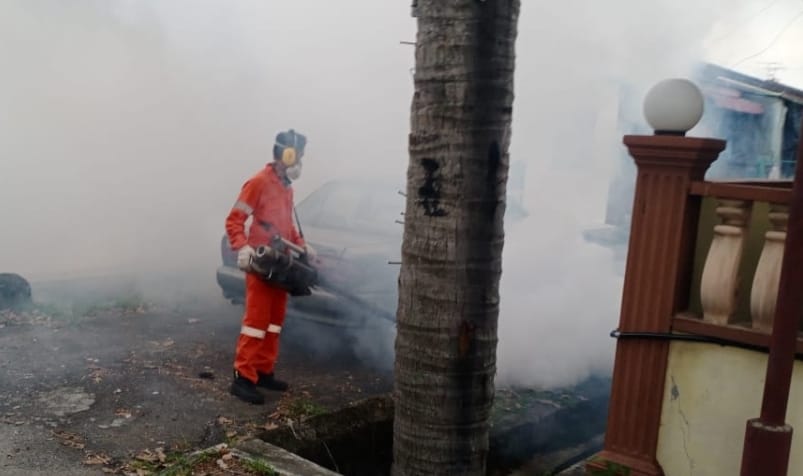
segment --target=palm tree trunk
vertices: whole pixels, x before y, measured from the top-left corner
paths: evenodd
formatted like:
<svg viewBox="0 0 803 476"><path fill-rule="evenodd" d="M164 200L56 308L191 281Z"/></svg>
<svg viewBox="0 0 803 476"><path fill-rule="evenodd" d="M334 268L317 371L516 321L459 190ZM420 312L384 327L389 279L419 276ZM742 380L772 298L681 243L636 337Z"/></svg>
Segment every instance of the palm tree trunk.
<svg viewBox="0 0 803 476"><path fill-rule="evenodd" d="M513 97L513 81L519 0L417 0L418 25L414 97L412 107L405 225L399 286L395 371L394 476L435 474L484 475L488 448L488 421L493 400L502 249L504 240L503 223Z"/></svg>

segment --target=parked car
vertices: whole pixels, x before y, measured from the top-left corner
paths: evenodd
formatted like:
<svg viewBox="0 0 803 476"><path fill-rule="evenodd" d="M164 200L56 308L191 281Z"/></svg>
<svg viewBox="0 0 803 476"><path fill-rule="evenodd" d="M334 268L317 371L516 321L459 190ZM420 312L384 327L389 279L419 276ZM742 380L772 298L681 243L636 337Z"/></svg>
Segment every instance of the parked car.
<svg viewBox="0 0 803 476"><path fill-rule="evenodd" d="M402 213L405 207L405 198L400 192L404 188L390 180L345 179L330 181L317 189L296 206L302 233L317 252L319 273L330 286L314 288L311 296L291 297L288 312L307 320L340 327L363 327L372 319L395 320L399 266L403 234ZM242 304L244 299L244 273L236 267L236 255L224 234L221 243L222 264L217 271L217 280L225 298L236 304ZM521 191L517 185L520 181L512 180L506 214L507 220L520 221L526 214L520 204Z"/></svg>

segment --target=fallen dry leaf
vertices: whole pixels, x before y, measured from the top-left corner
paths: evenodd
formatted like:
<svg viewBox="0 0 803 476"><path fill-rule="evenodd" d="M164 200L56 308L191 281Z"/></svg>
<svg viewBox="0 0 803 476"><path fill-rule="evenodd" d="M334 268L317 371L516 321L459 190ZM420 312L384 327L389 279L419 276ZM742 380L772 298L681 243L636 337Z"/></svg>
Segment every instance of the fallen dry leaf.
<svg viewBox="0 0 803 476"><path fill-rule="evenodd" d="M167 458L162 447L158 447L160 448L156 448L155 452L158 459L160 463L164 463L165 462Z"/></svg>
<svg viewBox="0 0 803 476"><path fill-rule="evenodd" d="M146 462L154 463L159 461L159 456L146 449L135 456L135 459Z"/></svg>
<svg viewBox="0 0 803 476"><path fill-rule="evenodd" d="M222 425L227 425L233 423L232 420L229 419L221 416L222 417L218 417L217 422Z"/></svg>
<svg viewBox="0 0 803 476"><path fill-rule="evenodd" d="M109 464L111 460L108 456L101 454L95 454L89 453L85 459L84 458L83 464L88 465L104 465Z"/></svg>
<svg viewBox="0 0 803 476"><path fill-rule="evenodd" d="M59 439L59 443L65 446L77 449L82 449L85 447L85 443L80 435L59 430L52 430L52 435Z"/></svg>
<svg viewBox="0 0 803 476"><path fill-rule="evenodd" d="M273 422L267 422L263 427L265 430L270 431L279 428L279 425Z"/></svg>
<svg viewBox="0 0 803 476"><path fill-rule="evenodd" d="M225 452L229 451L228 446L228 444L224 443L219 443L211 448L219 452Z"/></svg>
<svg viewBox="0 0 803 476"><path fill-rule="evenodd" d="M103 379L103 377L106 372L103 368L94 365L90 365L86 367L90 371L88 377L95 383L100 383Z"/></svg>

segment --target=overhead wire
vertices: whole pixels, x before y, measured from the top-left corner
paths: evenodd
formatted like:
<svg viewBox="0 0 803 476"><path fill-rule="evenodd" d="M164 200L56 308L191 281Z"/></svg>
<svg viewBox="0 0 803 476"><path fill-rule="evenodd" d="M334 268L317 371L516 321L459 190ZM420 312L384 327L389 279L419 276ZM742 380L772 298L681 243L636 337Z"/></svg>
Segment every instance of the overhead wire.
<svg viewBox="0 0 803 476"><path fill-rule="evenodd" d="M799 20L803 17L803 10L801 10L781 29L766 47L759 51L746 57L731 65L732 68L736 67L749 60L759 56L763 54L773 47L781 37L785 34L787 30Z"/></svg>
<svg viewBox="0 0 803 476"><path fill-rule="evenodd" d="M759 17L764 13L782 1L783 0L771 0L768 4L763 7L758 11L750 16L750 17L724 34L713 40L712 39L712 44L716 44L720 42L734 33L738 32L743 27L753 21Z"/></svg>

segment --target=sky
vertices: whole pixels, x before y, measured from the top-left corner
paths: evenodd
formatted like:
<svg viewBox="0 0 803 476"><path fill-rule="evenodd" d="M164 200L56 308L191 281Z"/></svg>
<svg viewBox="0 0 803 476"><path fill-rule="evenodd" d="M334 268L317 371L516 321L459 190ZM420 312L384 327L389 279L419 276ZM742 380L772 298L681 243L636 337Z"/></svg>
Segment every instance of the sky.
<svg viewBox="0 0 803 476"><path fill-rule="evenodd" d="M766 79L773 77L778 81L803 90L803 58L800 54L798 45L803 41L803 2L796 0L767 0L746 4L743 8L730 12L715 24L705 43L708 57L722 65L748 74Z"/></svg>
<svg viewBox="0 0 803 476"><path fill-rule="evenodd" d="M309 137L303 176L295 186L297 202L328 180L353 177L405 177L414 48L401 42L415 40L416 25L406 1L372 0L0 0L0 230L0 271L19 272L33 281L124 272L181 274L207 292L218 295L214 278L224 220L244 180L268 162L275 132L293 127ZM519 25L511 158L525 164L525 202L531 218L507 228L500 321L499 378L510 383L564 384L611 367L613 343L606 335L617 323L623 263L611 250L583 241L582 231L602 225L609 181L623 152L617 126L616 83L627 79L643 91L664 77L687 75L693 62L706 59L764 78L768 62L779 62L778 79L803 89L803 57L793 51L803 38L803 1L642 1L634 0L538 2L524 0ZM641 122L640 110L626 112Z"/></svg>

